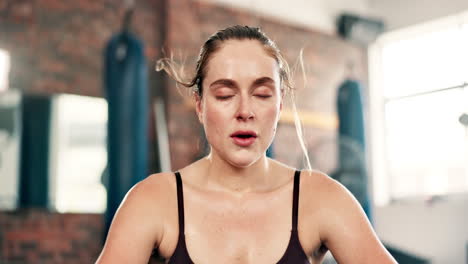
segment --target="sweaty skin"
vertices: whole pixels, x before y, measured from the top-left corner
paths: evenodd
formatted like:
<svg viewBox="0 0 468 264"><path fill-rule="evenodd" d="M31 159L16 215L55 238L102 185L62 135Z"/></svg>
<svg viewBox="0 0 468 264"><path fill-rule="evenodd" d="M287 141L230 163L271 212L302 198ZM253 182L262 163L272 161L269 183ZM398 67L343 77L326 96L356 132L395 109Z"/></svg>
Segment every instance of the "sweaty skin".
<svg viewBox="0 0 468 264"><path fill-rule="evenodd" d="M209 155L179 170L183 178L185 223L185 239L190 257L197 264L212 263L241 264L258 263L272 264L277 262L284 253L289 241L291 229L292 193L294 169L279 162L266 157L265 151L273 140L282 106L283 95L281 91L277 63L256 40L229 40L210 58L203 83L203 96L196 98L196 111L211 147ZM330 249L339 263L396 263L383 247L371 227L362 209L352 195L340 184L319 171L303 171L301 175L298 230L300 242L311 263L321 263L326 248ZM157 248L162 256L169 260L176 247L179 233L178 224L176 186L174 174L170 172L152 175L132 188L122 203L114 218L105 245L97 263L147 263L153 248ZM239 130L253 131L258 135L252 144L246 147L237 145L230 135Z"/></svg>

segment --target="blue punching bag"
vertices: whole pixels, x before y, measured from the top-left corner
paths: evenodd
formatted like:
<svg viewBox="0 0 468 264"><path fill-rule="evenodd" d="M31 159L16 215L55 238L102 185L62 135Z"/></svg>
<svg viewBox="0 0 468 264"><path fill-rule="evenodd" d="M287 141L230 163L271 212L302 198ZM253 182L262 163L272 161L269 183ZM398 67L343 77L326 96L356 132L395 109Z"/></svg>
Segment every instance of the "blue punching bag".
<svg viewBox="0 0 468 264"><path fill-rule="evenodd" d="M108 103L108 159L107 192L107 209L105 217L106 225L106 233L117 209L125 195L131 187L147 176L148 136L148 87L147 64L144 55L144 49L141 42L129 32L125 30L111 38L105 49L105 90Z"/></svg>
<svg viewBox="0 0 468 264"><path fill-rule="evenodd" d="M339 121L338 154L338 170L330 175L340 182L357 198L364 210L369 220L371 221L371 210L370 197L368 191L368 182L365 153L365 137L363 109L360 83L354 80L346 80L340 86L338 90L337 101L337 109Z"/></svg>

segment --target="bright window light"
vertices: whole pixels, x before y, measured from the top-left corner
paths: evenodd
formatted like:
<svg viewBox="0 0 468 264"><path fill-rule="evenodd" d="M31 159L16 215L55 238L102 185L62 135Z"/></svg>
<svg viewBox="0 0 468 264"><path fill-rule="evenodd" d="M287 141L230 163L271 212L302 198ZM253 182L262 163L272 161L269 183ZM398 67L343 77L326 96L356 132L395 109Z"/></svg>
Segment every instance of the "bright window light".
<svg viewBox="0 0 468 264"><path fill-rule="evenodd" d="M106 207L106 190L102 182L102 176L105 171L107 160L106 135L107 131L107 103L105 99L84 96L66 95L61 95L54 98L52 140L52 162L51 167L53 171L53 190L55 190L53 199L56 210L60 212L77 212L100 213L104 212Z"/></svg>
<svg viewBox="0 0 468 264"><path fill-rule="evenodd" d="M384 34L370 49L370 89L371 145L375 202L380 206L393 199L462 193L468 193L468 128L458 120L463 113L468 113L468 12L456 16L401 30Z"/></svg>
<svg viewBox="0 0 468 264"><path fill-rule="evenodd" d="M406 95L459 85L467 79L466 56L466 50L467 44L465 44L468 32L461 30L459 27L455 26L447 29L415 36L411 38L389 43L383 47L382 54L384 86L384 96L388 98Z"/></svg>
<svg viewBox="0 0 468 264"><path fill-rule="evenodd" d="M8 77L10 69L10 57L8 52L4 50L0 50L0 92L3 91L7 90L9 86L8 81Z"/></svg>

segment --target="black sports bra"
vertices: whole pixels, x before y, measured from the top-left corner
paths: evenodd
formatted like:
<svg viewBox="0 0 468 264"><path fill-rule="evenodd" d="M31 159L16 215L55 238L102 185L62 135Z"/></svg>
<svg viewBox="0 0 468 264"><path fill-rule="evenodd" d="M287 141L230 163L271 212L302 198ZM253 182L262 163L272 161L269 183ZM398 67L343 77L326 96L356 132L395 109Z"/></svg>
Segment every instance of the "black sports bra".
<svg viewBox="0 0 468 264"><path fill-rule="evenodd" d="M297 228L298 222L298 211L299 193L300 171L296 170L294 177L293 197L292 226L291 234L288 246L285 252L277 264L310 264L309 260L302 247L299 240ZM175 172L177 185L178 212L179 220L179 234L177 246L173 254L170 258L168 264L193 264L186 247L184 228L184 215L183 192L182 180L179 172Z"/></svg>

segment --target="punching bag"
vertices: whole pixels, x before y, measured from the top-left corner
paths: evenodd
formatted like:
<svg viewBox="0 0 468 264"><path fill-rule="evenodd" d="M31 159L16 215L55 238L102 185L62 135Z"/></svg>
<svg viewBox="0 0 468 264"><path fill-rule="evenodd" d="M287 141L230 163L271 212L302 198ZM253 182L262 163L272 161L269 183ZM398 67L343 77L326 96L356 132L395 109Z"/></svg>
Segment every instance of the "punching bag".
<svg viewBox="0 0 468 264"><path fill-rule="evenodd" d="M364 210L369 220L371 221L371 209L370 198L368 190L368 182L365 153L365 140L364 119L361 92L361 87L358 81L348 79L341 84L338 90L337 99L337 110L339 121L338 134L338 170L330 175L344 185L356 198L360 203Z"/></svg>
<svg viewBox="0 0 468 264"><path fill-rule="evenodd" d="M149 112L147 67L142 43L129 32L125 30L111 38L105 49L105 90L108 103L108 139L107 198L107 208L105 217L106 225L106 233L117 209L125 195L132 186L147 176L148 147L148 116Z"/></svg>

